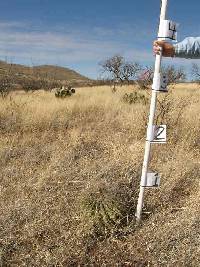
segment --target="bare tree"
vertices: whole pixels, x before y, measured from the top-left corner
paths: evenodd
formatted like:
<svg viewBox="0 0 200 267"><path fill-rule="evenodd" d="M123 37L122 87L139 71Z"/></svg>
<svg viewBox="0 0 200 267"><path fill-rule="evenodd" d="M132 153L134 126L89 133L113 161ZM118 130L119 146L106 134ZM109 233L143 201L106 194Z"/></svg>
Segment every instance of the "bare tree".
<svg viewBox="0 0 200 267"><path fill-rule="evenodd" d="M6 71L0 75L0 94L2 98L4 98L8 95L12 88L13 84L13 77L12 68L12 64L10 64L8 69L4 70Z"/></svg>
<svg viewBox="0 0 200 267"><path fill-rule="evenodd" d="M114 85L113 91L115 91L116 87L116 84L120 83L121 84L126 82L129 84L131 80L137 79L136 78L136 77L140 69L140 65L138 63L130 62L126 62L124 58L120 55L116 55L112 57L111 57L100 63L100 65L102 68L103 75L105 73L107 73L109 77L112 81Z"/></svg>
<svg viewBox="0 0 200 267"><path fill-rule="evenodd" d="M192 66L192 74L195 80L195 82L200 83L200 69L198 65L194 63Z"/></svg>
<svg viewBox="0 0 200 267"><path fill-rule="evenodd" d="M167 66L163 68L162 73L166 76L168 80L168 84L173 84L184 81L186 79L186 75L184 69L181 67L177 69L178 68L176 68L172 65L168 66Z"/></svg>
<svg viewBox="0 0 200 267"><path fill-rule="evenodd" d="M164 66L162 69L162 74L166 76L168 80L168 84L172 85L185 80L186 76L185 72L184 72L183 68L176 68L172 65L168 66ZM137 85L138 85L140 89L149 89L151 86L153 82L153 76L154 70L153 72L153 67L145 67L145 68L141 70L139 77L138 75Z"/></svg>
<svg viewBox="0 0 200 267"><path fill-rule="evenodd" d="M121 71L122 67L124 63L124 59L123 57L119 55L116 55L112 57L107 59L103 62L100 63L100 64L102 68L104 73L106 72L110 75L113 80L121 80L122 82Z"/></svg>
<svg viewBox="0 0 200 267"><path fill-rule="evenodd" d="M122 75L122 80L127 82L129 85L130 80L132 80L136 78L138 73L141 69L140 65L138 63L124 62L124 64L122 66L121 77Z"/></svg>
<svg viewBox="0 0 200 267"><path fill-rule="evenodd" d="M138 77L137 81L136 81L139 88L140 89L144 90L149 89L152 84L153 80L153 68L151 67L146 67L142 69L141 68L140 75L139 73Z"/></svg>

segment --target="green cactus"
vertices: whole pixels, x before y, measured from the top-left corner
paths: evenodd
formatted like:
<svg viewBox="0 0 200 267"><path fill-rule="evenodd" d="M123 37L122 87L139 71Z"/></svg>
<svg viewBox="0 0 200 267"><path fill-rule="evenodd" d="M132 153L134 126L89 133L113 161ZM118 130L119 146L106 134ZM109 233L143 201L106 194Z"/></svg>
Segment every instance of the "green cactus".
<svg viewBox="0 0 200 267"><path fill-rule="evenodd" d="M55 95L56 97L63 98L70 96L75 93L75 89L73 88L71 88L71 86L66 87L62 86L62 87L56 90Z"/></svg>
<svg viewBox="0 0 200 267"><path fill-rule="evenodd" d="M123 101L129 104L137 103L141 103L145 105L148 103L148 98L144 95L140 93L136 92L133 92L129 94L128 93L124 94L123 99Z"/></svg>

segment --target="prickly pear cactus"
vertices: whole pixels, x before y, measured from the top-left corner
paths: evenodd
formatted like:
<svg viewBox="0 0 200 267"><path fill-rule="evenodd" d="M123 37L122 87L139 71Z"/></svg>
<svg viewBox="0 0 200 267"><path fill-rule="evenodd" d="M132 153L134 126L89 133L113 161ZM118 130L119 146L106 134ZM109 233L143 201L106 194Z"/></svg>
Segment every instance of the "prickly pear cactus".
<svg viewBox="0 0 200 267"><path fill-rule="evenodd" d="M141 103L145 105L148 103L148 98L144 95L140 93L136 92L135 92L128 94L129 93L124 94L123 99L123 101L130 104Z"/></svg>
<svg viewBox="0 0 200 267"><path fill-rule="evenodd" d="M75 89L70 86L66 87L62 86L62 87L56 90L55 95L55 96L59 98L63 98L71 96L75 93Z"/></svg>

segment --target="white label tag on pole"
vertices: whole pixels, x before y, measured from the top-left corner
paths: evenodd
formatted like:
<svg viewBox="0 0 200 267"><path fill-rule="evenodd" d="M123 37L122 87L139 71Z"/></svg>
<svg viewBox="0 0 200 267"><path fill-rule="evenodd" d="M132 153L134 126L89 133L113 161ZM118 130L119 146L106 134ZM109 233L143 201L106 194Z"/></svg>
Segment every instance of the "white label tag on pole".
<svg viewBox="0 0 200 267"><path fill-rule="evenodd" d="M147 130L147 140L153 143L166 143L166 125L162 125L156 126L158 125L153 125L152 130L150 129Z"/></svg>
<svg viewBox="0 0 200 267"><path fill-rule="evenodd" d="M168 90L167 85L168 83L166 75L161 75L161 73L156 74L155 72L153 80L152 89L160 92L167 92Z"/></svg>
<svg viewBox="0 0 200 267"><path fill-rule="evenodd" d="M177 39L177 28L178 24L170 20L161 20L158 33L158 39L164 39L162 40L168 39L176 41Z"/></svg>
<svg viewBox="0 0 200 267"><path fill-rule="evenodd" d="M160 183L160 177L158 173L147 173L146 184L145 182L142 184L140 185L143 187L159 187Z"/></svg>

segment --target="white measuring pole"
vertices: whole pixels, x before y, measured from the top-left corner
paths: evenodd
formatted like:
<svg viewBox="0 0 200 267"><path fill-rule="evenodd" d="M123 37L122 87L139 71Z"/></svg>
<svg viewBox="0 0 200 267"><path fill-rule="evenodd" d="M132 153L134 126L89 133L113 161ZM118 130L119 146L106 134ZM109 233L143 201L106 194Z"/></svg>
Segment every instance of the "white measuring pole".
<svg viewBox="0 0 200 267"><path fill-rule="evenodd" d="M137 207L136 214L136 220L138 224L141 220L141 216L144 198L144 191L145 189L144 184L146 184L147 178L148 166L150 154L151 146L151 141L147 138L145 146L145 150L144 157L142 172L141 180L140 189ZM148 124L147 135L148 137L148 133L153 131L154 116L155 116L157 97L157 92L156 90L152 90L152 94L150 108L149 120ZM160 74L160 73L162 54L158 55L156 55L155 64L154 77ZM165 19L166 15L167 8L167 4L168 0L161 0L161 4L160 21Z"/></svg>

